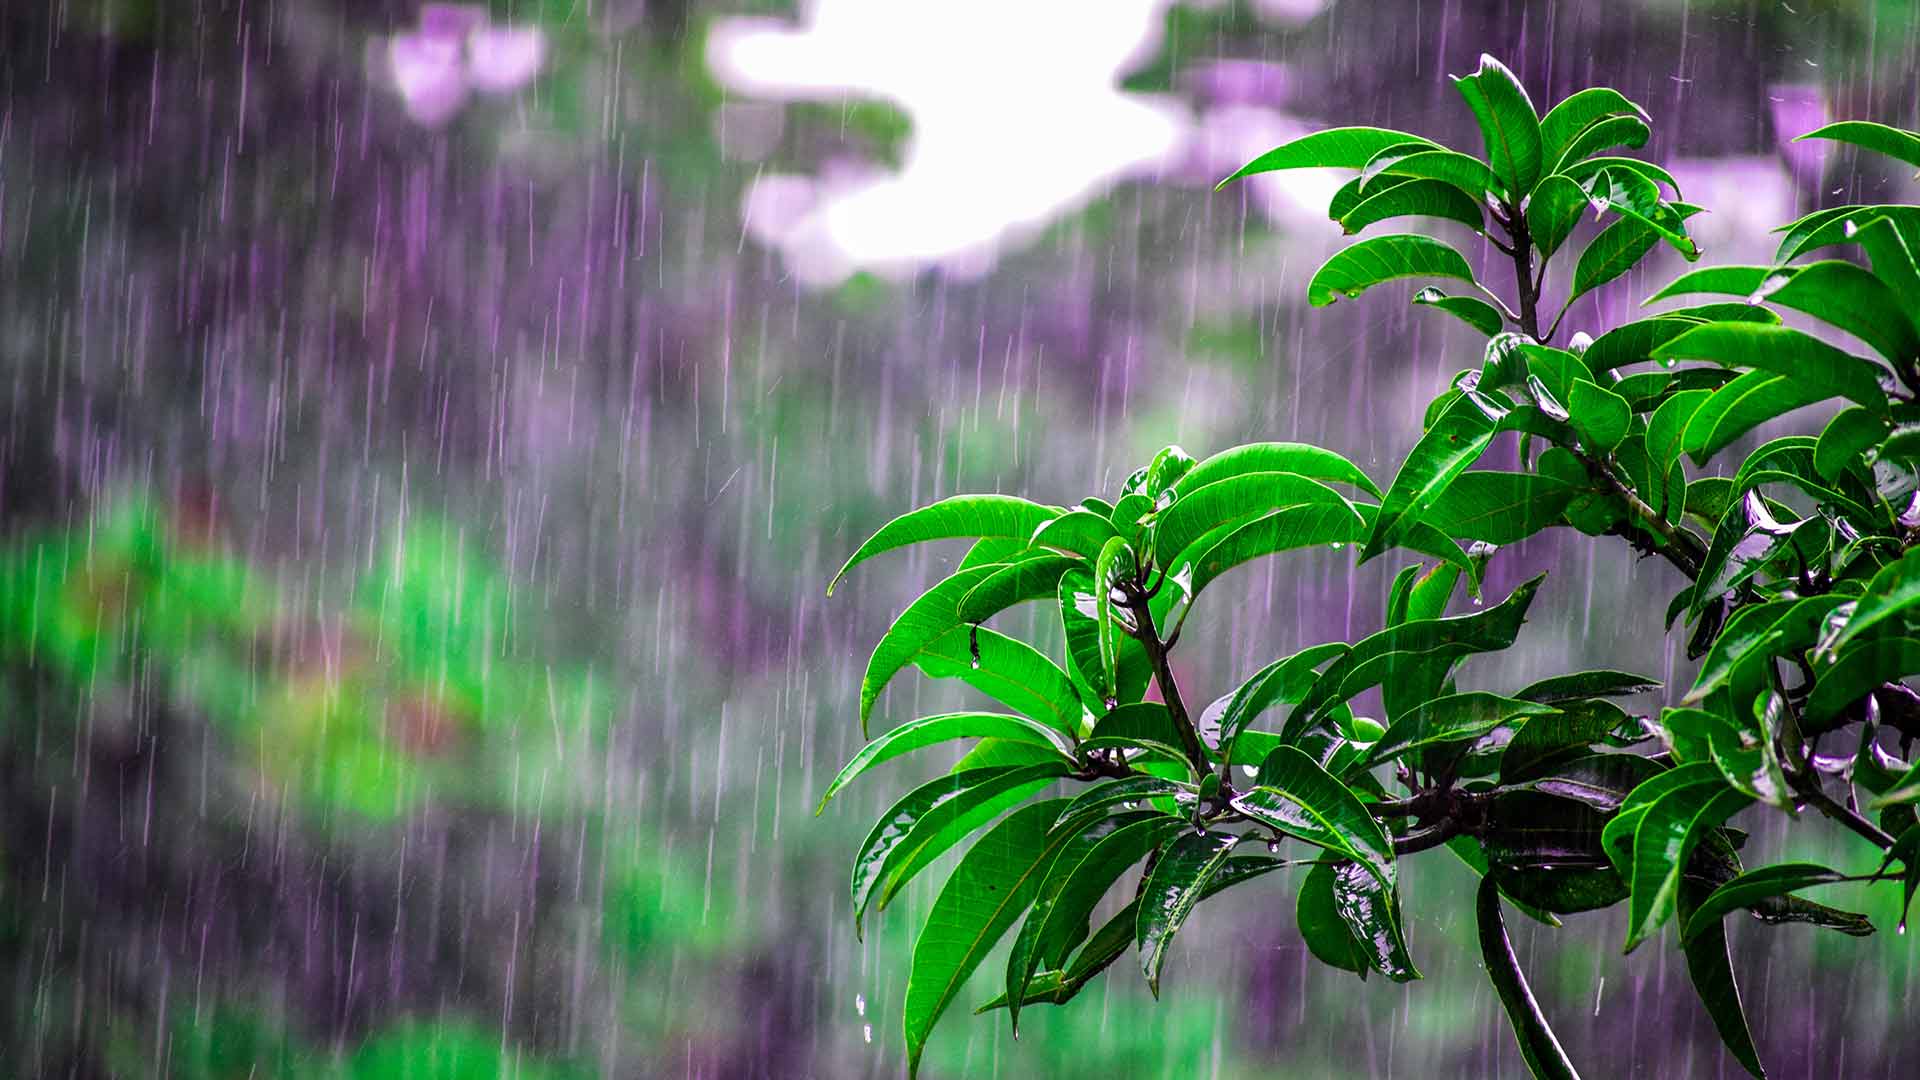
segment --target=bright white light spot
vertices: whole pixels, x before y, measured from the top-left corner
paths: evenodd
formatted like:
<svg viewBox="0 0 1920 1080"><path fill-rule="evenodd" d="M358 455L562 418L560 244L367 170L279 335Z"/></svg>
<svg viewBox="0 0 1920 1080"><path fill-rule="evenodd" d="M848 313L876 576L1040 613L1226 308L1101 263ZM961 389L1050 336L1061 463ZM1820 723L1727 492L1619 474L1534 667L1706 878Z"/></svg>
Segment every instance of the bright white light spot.
<svg viewBox="0 0 1920 1080"><path fill-rule="evenodd" d="M874 97L907 112L913 125L898 172L816 179L809 209L793 220L769 209L757 189L747 196L748 232L783 250L802 280L831 284L860 269L896 274L935 264L954 272L983 272L1001 247L1031 234L1124 176L1155 172L1180 149L1188 122L1178 105L1118 90L1121 76L1155 53L1167 0L978 0L969 4L932 0L817 0L800 27L763 19L721 19L711 31L708 58L720 81L737 92L782 100ZM784 178L776 200L782 208L796 206L792 178Z"/></svg>

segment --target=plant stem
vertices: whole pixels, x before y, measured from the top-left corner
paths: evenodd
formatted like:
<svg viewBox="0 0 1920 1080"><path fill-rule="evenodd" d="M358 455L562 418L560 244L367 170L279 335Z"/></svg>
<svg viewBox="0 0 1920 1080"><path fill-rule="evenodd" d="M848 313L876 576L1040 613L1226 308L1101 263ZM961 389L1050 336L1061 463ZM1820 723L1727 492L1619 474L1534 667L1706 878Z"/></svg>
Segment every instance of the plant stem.
<svg viewBox="0 0 1920 1080"><path fill-rule="evenodd" d="M1170 665L1166 643L1160 638L1151 613L1149 600L1142 589L1123 584L1128 606L1135 618L1135 635L1146 650L1163 702L1171 715L1182 741L1183 749L1196 775L1204 777L1208 771L1205 754L1196 730L1186 710Z"/></svg>

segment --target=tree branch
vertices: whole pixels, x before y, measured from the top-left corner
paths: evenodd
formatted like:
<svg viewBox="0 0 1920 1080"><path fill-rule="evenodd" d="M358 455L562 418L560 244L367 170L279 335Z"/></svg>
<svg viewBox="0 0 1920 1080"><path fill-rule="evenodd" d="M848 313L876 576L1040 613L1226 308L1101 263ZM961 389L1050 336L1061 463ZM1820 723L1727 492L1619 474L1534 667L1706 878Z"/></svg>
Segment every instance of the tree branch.
<svg viewBox="0 0 1920 1080"><path fill-rule="evenodd" d="M1197 776L1205 776L1208 770L1205 754L1196 729L1186 710L1170 665L1167 645L1158 635L1146 593L1129 583L1122 583L1120 587L1127 597L1127 607L1134 615L1136 637L1146 650L1163 702L1171 715L1182 741L1182 748Z"/></svg>

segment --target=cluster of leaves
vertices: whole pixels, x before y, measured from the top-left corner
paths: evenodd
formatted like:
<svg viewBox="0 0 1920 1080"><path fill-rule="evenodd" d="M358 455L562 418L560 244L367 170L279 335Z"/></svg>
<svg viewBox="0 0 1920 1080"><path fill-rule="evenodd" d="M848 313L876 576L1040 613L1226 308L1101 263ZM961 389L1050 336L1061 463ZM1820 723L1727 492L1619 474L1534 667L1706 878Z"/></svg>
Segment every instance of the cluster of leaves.
<svg viewBox="0 0 1920 1080"><path fill-rule="evenodd" d="M955 496L891 521L847 561L942 537L976 541L955 572L909 605L876 646L860 688L862 730L885 686L905 668L963 681L1008 709L925 716L873 738L829 785L824 802L872 766L937 742L978 740L953 771L908 793L885 812L857 853L851 885L857 920L985 825L936 898L914 947L903 1015L909 1064L916 1068L929 1031L992 947L1015 927L1003 993L982 1009L1064 1003L1133 945L1154 989L1172 938L1200 900L1285 865L1281 841L1304 844L1298 930L1318 959L1363 977L1418 978L1401 925L1398 859L1444 845L1482 875L1476 914L1487 970L1537 1076L1575 1075L1521 973L1503 923L1503 902L1540 921L1626 902L1629 952L1675 919L1689 972L1730 1052L1755 1076L1763 1075L1730 966L1722 918L1735 910L1866 935L1868 920L1795 895L1810 886L1865 879L1920 883L1920 772L1896 756L1920 730L1920 698L1899 679L1920 669L1920 291L1920 206L1846 206L1788 224L1774 266L1697 269L1653 297L1720 293L1737 299L1671 310L1556 347L1539 309L1546 268L1591 208L1610 221L1580 251L1566 303L1627 271L1662 241L1697 259L1673 178L1654 164L1599 152L1647 141L1646 113L1613 89L1584 89L1540 116L1511 72L1486 57L1476 74L1454 80L1484 132L1484 160L1403 132L1358 127L1322 131L1270 151L1234 175L1308 166L1359 169L1329 210L1349 234L1390 218L1421 215L1464 223L1513 264L1514 304L1485 286L1459 250L1417 233L1361 240L1330 258L1307 288L1317 306L1405 276L1460 278L1494 301L1424 289L1413 299L1463 319L1490 338L1483 360L1431 403L1423 435L1383 492L1360 468L1326 449L1282 442L1240 446L1199 461L1171 446L1130 477L1114 499L1058 508L1003 495ZM1675 706L1637 715L1620 703L1662 689L1654 678L1606 670L1557 675L1505 693L1458 690L1461 663L1514 643L1541 578L1465 615L1445 614L1462 580L1473 591L1495 549L1558 526L1622 538L1683 574L1667 623L1685 622L1700 674ZM1167 660L1201 591L1222 573L1252 558L1350 544L1363 562L1397 547L1426 557L1394 578L1380 632L1283 656L1193 716ZM1873 844L1876 862L1854 873L1803 863L1744 869L1732 816L1754 803L1822 813ZM1709 470L1740 437L1792 410L1837 397L1848 404L1821 432L1766 441L1727 476ZM981 624L1028 600L1056 605L1066 645L1059 660ZM1852 121L1809 132L1920 164L1920 135ZM1806 314L1877 352L1861 356L1782 323L1776 308ZM1520 472L1472 468L1503 435L1517 443ZM1097 928L1091 916L1137 864L1133 897ZM1835 245L1857 245L1867 262L1795 260ZM1356 715L1349 702L1377 687L1385 722Z"/></svg>

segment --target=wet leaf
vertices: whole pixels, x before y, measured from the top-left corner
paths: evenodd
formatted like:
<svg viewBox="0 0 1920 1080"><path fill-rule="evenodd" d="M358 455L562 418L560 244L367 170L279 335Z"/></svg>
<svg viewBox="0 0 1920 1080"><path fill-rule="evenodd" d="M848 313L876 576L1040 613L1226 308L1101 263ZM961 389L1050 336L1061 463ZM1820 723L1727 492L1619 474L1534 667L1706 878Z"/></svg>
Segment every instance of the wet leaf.
<svg viewBox="0 0 1920 1080"><path fill-rule="evenodd" d="M1611 452L1626 438L1632 419L1632 412L1624 399L1595 383L1583 379L1572 382L1568 403L1571 423L1580 434L1583 443L1592 451L1603 454Z"/></svg>
<svg viewBox="0 0 1920 1080"><path fill-rule="evenodd" d="M1453 480L1468 469L1483 453L1495 434L1495 424L1463 397L1445 412L1422 437L1403 462L1383 499L1360 559L1365 562L1397 544L1412 524L1426 522L1426 513Z"/></svg>
<svg viewBox="0 0 1920 1080"><path fill-rule="evenodd" d="M1682 945L1690 977L1696 991L1727 1048L1748 1072L1760 1080L1767 1076L1759 1058L1740 998L1723 925L1718 918L1700 921L1698 931L1688 936ZM1698 911L1690 911L1707 889L1702 884L1689 880L1682 886L1679 907L1680 920L1691 927L1698 918Z"/></svg>
<svg viewBox="0 0 1920 1080"><path fill-rule="evenodd" d="M1529 685L1514 695L1523 700L1554 704L1581 698L1623 696L1655 691L1663 685L1660 681L1651 677L1626 672L1598 669L1543 679Z"/></svg>
<svg viewBox="0 0 1920 1080"><path fill-rule="evenodd" d="M1408 277L1447 277L1473 281L1472 269L1460 253L1443 242L1421 235L1397 234L1363 240L1335 254L1316 271L1308 285L1308 303L1316 307L1329 305L1340 298L1356 298L1369 287L1387 281Z"/></svg>
<svg viewBox="0 0 1920 1080"><path fill-rule="evenodd" d="M879 553L927 541L954 537L1003 537L1026 541L1041 524L1063 513L1059 508L1043 506L1016 497L1003 495L964 495L942 500L895 518L862 544L836 574L827 591L829 596L838 582L853 566Z"/></svg>
<svg viewBox="0 0 1920 1080"><path fill-rule="evenodd" d="M1554 106L1540 122L1540 129L1544 160L1549 163L1562 163L1574 138L1598 121L1615 116L1626 115L1647 118L1645 111L1615 90L1602 87L1584 89L1570 95Z"/></svg>
<svg viewBox="0 0 1920 1080"><path fill-rule="evenodd" d="M1460 474L1433 500L1423 519L1451 537L1505 545L1521 541L1557 523L1574 490L1555 478L1533 473L1470 471Z"/></svg>
<svg viewBox="0 0 1920 1080"><path fill-rule="evenodd" d="M1333 898L1336 913L1345 924L1372 966L1397 983L1422 978L1410 957L1404 936L1397 891L1393 886L1383 883L1363 866L1353 862L1337 863L1334 873Z"/></svg>
<svg viewBox="0 0 1920 1080"><path fill-rule="evenodd" d="M1814 863L1782 863L1749 871L1721 885L1704 898L1693 912L1682 919L1684 943L1689 943L1720 922L1728 914L1739 909L1755 907L1763 900L1784 895L1813 886L1847 880L1845 874Z"/></svg>
<svg viewBox="0 0 1920 1080"><path fill-rule="evenodd" d="M1203 459L1182 476L1172 489L1180 499L1196 488L1245 474L1277 472L1297 474L1311 479L1351 486L1375 498L1380 498L1381 491L1366 474L1351 462L1335 452L1307 444L1284 442L1263 442L1235 446Z"/></svg>
<svg viewBox="0 0 1920 1080"><path fill-rule="evenodd" d="M1300 505L1319 504L1346 508L1357 526L1360 522L1359 515L1338 492L1316 480L1288 472L1258 472L1242 474L1186 490L1173 504L1159 515L1152 541L1158 557L1173 562L1210 531L1233 522L1248 519L1271 510Z"/></svg>
<svg viewBox="0 0 1920 1080"><path fill-rule="evenodd" d="M1282 745L1269 754L1259 769L1257 786L1232 800L1233 807L1258 823L1326 849L1360 864L1384 886L1391 888L1395 880L1393 847L1376 820L1352 791L1296 747Z"/></svg>
<svg viewBox="0 0 1920 1080"><path fill-rule="evenodd" d="M1141 702L1122 706L1111 711L1096 723L1091 737L1082 744L1082 750L1107 749L1144 749L1163 754L1177 762L1188 763L1177 723L1165 705L1158 702Z"/></svg>
<svg viewBox="0 0 1920 1080"><path fill-rule="evenodd" d="M1337 910L1334 893L1336 874L1334 862L1318 862L1313 865L1303 881L1296 899L1296 923L1303 940L1312 955L1329 966L1357 974L1364 980L1373 966L1366 947L1357 939Z"/></svg>
<svg viewBox="0 0 1920 1080"><path fill-rule="evenodd" d="M1704 465L1718 451L1761 424L1833 395L1824 386L1763 370L1751 370L1711 394L1689 416L1682 447L1697 465Z"/></svg>
<svg viewBox="0 0 1920 1080"><path fill-rule="evenodd" d="M1910 296L1905 302L1875 274L1845 261L1827 260L1773 271L1756 290L1755 299L1810 314L1860 339L1890 361L1920 359L1920 334L1908 312L1914 302Z"/></svg>
<svg viewBox="0 0 1920 1080"><path fill-rule="evenodd" d="M964 855L938 896L915 942L902 1015L910 1074L916 1072L928 1035L974 969L1031 903L1055 858L1082 842L1080 833L1048 832L1066 800L1052 800L1020 808L988 832Z"/></svg>
<svg viewBox="0 0 1920 1080"><path fill-rule="evenodd" d="M1572 178L1556 174L1545 177L1531 195L1525 211L1529 234L1543 258L1551 258L1571 234L1589 205L1586 193Z"/></svg>
<svg viewBox="0 0 1920 1080"><path fill-rule="evenodd" d="M1438 288L1430 286L1419 291L1412 299L1413 304L1433 307L1451 314L1483 334L1492 335L1500 332L1504 324L1502 313L1493 306L1476 298L1464 296L1450 296Z"/></svg>
<svg viewBox="0 0 1920 1080"><path fill-rule="evenodd" d="M1728 786L1715 766L1689 763L1645 782L1641 788L1657 788L1657 796L1641 804L1640 811L1630 816L1638 788L1603 834L1603 841L1611 851L1615 846L1614 836L1627 823L1632 829L1632 855L1626 869L1631 887L1627 952L1652 935L1675 910L1680 880L1688 857L1705 832L1752 802L1751 797Z"/></svg>
<svg viewBox="0 0 1920 1080"><path fill-rule="evenodd" d="M929 716L910 721L886 732L862 748L836 776L820 799L816 814L824 810L826 803L846 785L873 766L924 747L959 738L998 738L1048 747L1066 755L1058 734L1041 724L1023 717L979 712L962 712Z"/></svg>
<svg viewBox="0 0 1920 1080"><path fill-rule="evenodd" d="M1841 396L1873 409L1885 408L1886 396L1880 385L1882 370L1876 363L1844 352L1791 327L1746 323L1714 323L1692 329L1655 349L1655 359L1693 359L1751 368L1793 378L1808 392L1819 392L1812 400Z"/></svg>
<svg viewBox="0 0 1920 1080"><path fill-rule="evenodd" d="M1266 666L1242 683L1229 698L1219 719L1218 746L1223 757L1229 755L1235 739L1254 720L1273 705L1297 703L1309 690L1317 678L1316 670L1331 660L1346 653L1349 648L1345 643L1333 642L1310 647Z"/></svg>
<svg viewBox="0 0 1920 1080"><path fill-rule="evenodd" d="M1481 55L1479 68L1473 75L1453 78L1454 84L1478 119L1488 156L1487 160L1509 195L1509 201L1516 206L1533 188L1542 171L1542 134L1539 118L1523 86L1510 70L1489 55Z"/></svg>
<svg viewBox="0 0 1920 1080"><path fill-rule="evenodd" d="M1031 537L1031 546L1049 548L1075 555L1090 560L1096 557L1106 542L1118 534L1108 516L1088 509L1074 509L1041 525Z"/></svg>
<svg viewBox="0 0 1920 1080"><path fill-rule="evenodd" d="M994 566L991 572L960 598L955 610L959 620L968 624L978 624L1008 608L1024 602L1056 596L1059 582L1064 574L1083 565L1084 561L1076 557L1041 554Z"/></svg>
<svg viewBox="0 0 1920 1080"><path fill-rule="evenodd" d="M913 657L914 664L926 675L937 678L958 678L982 693L1068 737L1077 737L1085 710L1069 678L1056 664L1027 644L986 628L960 626L948 631Z"/></svg>
<svg viewBox="0 0 1920 1080"><path fill-rule="evenodd" d="M1553 1033L1520 968L1502 919L1499 893L1492 879L1483 879L1477 892L1476 918L1483 960L1490 979L1503 1005L1529 1070L1537 1079L1564 1078L1577 1080L1578 1074Z"/></svg>
<svg viewBox="0 0 1920 1080"><path fill-rule="evenodd" d="M1902 615L1920 599L1920 548L1913 548L1906 551L1899 560L1884 567L1874 575L1839 635L1822 649L1824 653L1834 654L1867 631L1894 617Z"/></svg>
<svg viewBox="0 0 1920 1080"><path fill-rule="evenodd" d="M1173 938L1215 873L1223 866L1240 837L1228 833L1183 831L1163 849L1141 893L1136 918L1136 940L1149 989L1157 998L1161 969Z"/></svg>
<svg viewBox="0 0 1920 1080"><path fill-rule="evenodd" d="M1370 769L1407 753L1430 747L1471 742L1499 726L1520 719L1552 714L1558 711L1548 706L1476 691L1440 697L1416 707L1390 725L1358 765L1358 769Z"/></svg>
<svg viewBox="0 0 1920 1080"><path fill-rule="evenodd" d="M1811 139L1831 140L1850 144L1892 157L1909 165L1920 167L1920 134L1869 121L1843 121L1826 125L1796 137L1795 142Z"/></svg>
<svg viewBox="0 0 1920 1080"><path fill-rule="evenodd" d="M1410 142L1427 143L1421 137L1398 131L1367 127L1345 127L1319 131L1274 148L1253 159L1217 184L1216 191L1240 177L1266 172L1302 168L1342 167L1358 169L1383 148Z"/></svg>
<svg viewBox="0 0 1920 1080"><path fill-rule="evenodd" d="M1346 234L1352 235L1379 221L1408 216L1432 217L1459 222L1480 233L1484 227L1484 216L1477 201L1457 186L1440 180L1414 179L1410 182L1392 185L1376 192L1369 188L1365 198L1337 220Z"/></svg>

